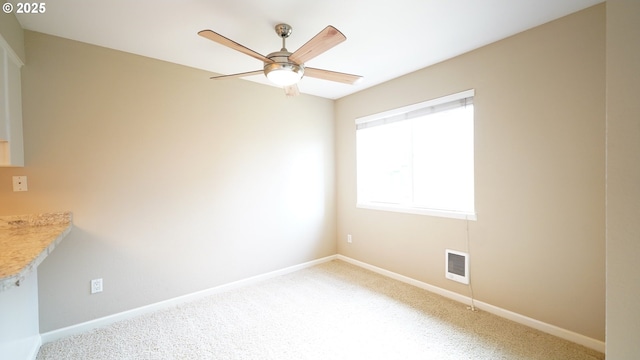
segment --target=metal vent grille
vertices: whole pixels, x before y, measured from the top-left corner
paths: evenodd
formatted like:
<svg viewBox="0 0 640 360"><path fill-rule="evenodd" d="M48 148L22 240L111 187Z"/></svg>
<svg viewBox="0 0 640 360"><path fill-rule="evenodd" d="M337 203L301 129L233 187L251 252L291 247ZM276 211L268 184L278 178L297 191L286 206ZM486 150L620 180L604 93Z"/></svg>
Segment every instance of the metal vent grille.
<svg viewBox="0 0 640 360"><path fill-rule="evenodd" d="M452 250L446 249L446 277L451 280L457 281L465 284L469 284L468 258L469 258L468 254Z"/></svg>

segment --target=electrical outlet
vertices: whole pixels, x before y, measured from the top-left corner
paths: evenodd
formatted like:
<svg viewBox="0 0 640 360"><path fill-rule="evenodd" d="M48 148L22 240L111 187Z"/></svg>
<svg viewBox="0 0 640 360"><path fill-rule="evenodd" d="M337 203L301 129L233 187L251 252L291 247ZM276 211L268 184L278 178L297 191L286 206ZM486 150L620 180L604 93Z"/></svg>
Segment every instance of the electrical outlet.
<svg viewBox="0 0 640 360"><path fill-rule="evenodd" d="M353 235L349 234L347 236L347 241L348 243L352 243L352 236Z"/></svg>
<svg viewBox="0 0 640 360"><path fill-rule="evenodd" d="M103 291L103 281L100 277L100 279L95 279L91 280L91 294L93 294L98 293Z"/></svg>
<svg viewBox="0 0 640 360"><path fill-rule="evenodd" d="M26 191L28 190L27 185L27 177L25 176L13 176L13 191L15 192L22 191Z"/></svg>

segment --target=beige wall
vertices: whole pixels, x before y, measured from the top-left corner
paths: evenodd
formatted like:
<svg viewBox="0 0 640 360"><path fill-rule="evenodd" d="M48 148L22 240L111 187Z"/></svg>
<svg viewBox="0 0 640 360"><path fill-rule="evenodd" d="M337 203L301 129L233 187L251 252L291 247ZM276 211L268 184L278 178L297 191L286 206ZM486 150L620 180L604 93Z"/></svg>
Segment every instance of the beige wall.
<svg viewBox="0 0 640 360"><path fill-rule="evenodd" d="M640 86L640 2L629 0L607 0L607 99L607 269L606 351L607 359L637 359L640 353L640 310L637 303L640 296L640 274L638 257L640 257L640 222L638 218L640 211L640 105L638 98Z"/></svg>
<svg viewBox="0 0 640 360"><path fill-rule="evenodd" d="M605 317L605 4L580 12L384 84L341 99L336 102L338 253L468 296L469 288L444 278L444 249L466 250L466 221L425 216L356 209L355 138L355 118L469 89L475 88L475 167L477 220L469 223L471 264L470 269L475 299L599 340L604 340ZM346 243L346 234L353 234L353 244Z"/></svg>
<svg viewBox="0 0 640 360"><path fill-rule="evenodd" d="M245 81L211 81L207 72L32 32L24 32L28 62L22 71L26 167L0 170L0 215L67 210L73 211L75 228L39 268L40 331L44 332L326 256L335 254L334 133L333 101L309 96L286 98L282 90ZM28 175L29 191L23 194L11 191L11 175ZM104 278L104 293L89 296L90 279Z"/></svg>
<svg viewBox="0 0 640 360"><path fill-rule="evenodd" d="M26 57L24 47L24 32L13 12L8 14L3 11L0 11L0 37L6 41L9 46L24 64Z"/></svg>

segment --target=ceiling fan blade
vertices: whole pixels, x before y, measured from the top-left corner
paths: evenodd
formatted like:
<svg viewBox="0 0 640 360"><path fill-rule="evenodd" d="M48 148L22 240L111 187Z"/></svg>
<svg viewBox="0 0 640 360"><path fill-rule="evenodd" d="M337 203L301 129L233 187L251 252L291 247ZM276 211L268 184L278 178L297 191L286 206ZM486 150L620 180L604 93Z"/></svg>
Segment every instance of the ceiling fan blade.
<svg viewBox="0 0 640 360"><path fill-rule="evenodd" d="M304 76L306 76L337 82L348 84L354 84L361 80L362 76L331 71L327 70L306 67L304 72Z"/></svg>
<svg viewBox="0 0 640 360"><path fill-rule="evenodd" d="M323 30L306 43L292 54L289 56L289 60L298 64L302 64L328 50L347 39L339 30L330 25Z"/></svg>
<svg viewBox="0 0 640 360"><path fill-rule="evenodd" d="M286 96L292 97L293 96L298 96L300 93L297 84L292 84L294 85L285 86L284 89Z"/></svg>
<svg viewBox="0 0 640 360"><path fill-rule="evenodd" d="M241 77L264 74L264 70L258 70L254 71L227 75L223 75L210 77L210 79L214 79L217 80L230 78Z"/></svg>
<svg viewBox="0 0 640 360"><path fill-rule="evenodd" d="M203 30L199 32L198 31L198 35L238 51L264 62L272 63L272 60L242 45L219 34L210 30Z"/></svg>

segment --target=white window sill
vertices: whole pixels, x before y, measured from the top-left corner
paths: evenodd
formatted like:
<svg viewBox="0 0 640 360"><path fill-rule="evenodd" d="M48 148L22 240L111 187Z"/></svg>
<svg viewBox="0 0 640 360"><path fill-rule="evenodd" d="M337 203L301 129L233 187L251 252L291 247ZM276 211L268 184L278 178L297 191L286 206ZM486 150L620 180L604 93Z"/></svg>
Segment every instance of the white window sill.
<svg viewBox="0 0 640 360"><path fill-rule="evenodd" d="M375 210L396 212L431 216L477 221L477 217L475 213L469 213L432 209L412 207L398 204L378 203L357 203L356 206L358 208Z"/></svg>

